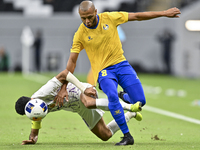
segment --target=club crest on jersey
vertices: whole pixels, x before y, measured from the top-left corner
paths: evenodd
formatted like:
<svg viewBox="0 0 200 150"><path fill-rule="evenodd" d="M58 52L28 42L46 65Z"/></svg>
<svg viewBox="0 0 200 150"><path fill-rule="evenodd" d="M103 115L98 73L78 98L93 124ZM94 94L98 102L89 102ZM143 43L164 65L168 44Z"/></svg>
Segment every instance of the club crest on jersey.
<svg viewBox="0 0 200 150"><path fill-rule="evenodd" d="M93 38L90 36L88 36L88 41L91 41Z"/></svg>
<svg viewBox="0 0 200 150"><path fill-rule="evenodd" d="M109 28L109 27L106 23L104 26L103 24L103 29L106 30L110 29Z"/></svg>

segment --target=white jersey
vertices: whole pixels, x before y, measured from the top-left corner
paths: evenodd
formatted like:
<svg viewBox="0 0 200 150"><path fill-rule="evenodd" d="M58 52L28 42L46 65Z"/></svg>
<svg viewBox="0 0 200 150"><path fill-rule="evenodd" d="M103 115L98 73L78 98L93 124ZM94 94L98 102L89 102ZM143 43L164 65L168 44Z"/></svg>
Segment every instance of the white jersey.
<svg viewBox="0 0 200 150"><path fill-rule="evenodd" d="M65 99L62 107L55 106L55 104L53 101L58 92L60 91L62 84L56 77L55 77L50 80L37 91L33 94L31 98L38 98L46 102L48 106L48 112L58 111L60 110L64 110L73 112L77 112L83 119L90 129L92 129L100 119L103 115L104 112L102 110L98 109L87 109L81 101L80 98L81 91L74 85L72 83L68 83L67 87L68 97L68 101ZM86 87L90 87L93 86L87 83L81 83Z"/></svg>

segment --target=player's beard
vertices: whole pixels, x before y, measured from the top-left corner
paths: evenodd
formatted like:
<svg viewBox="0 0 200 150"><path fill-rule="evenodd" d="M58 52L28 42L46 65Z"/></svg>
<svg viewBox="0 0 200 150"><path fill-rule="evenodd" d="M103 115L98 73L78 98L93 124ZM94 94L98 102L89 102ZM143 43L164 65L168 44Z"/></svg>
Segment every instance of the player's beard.
<svg viewBox="0 0 200 150"><path fill-rule="evenodd" d="M96 15L94 19L92 22L91 26L89 26L89 28L97 26L96 25ZM85 25L88 27L88 25L86 23Z"/></svg>
<svg viewBox="0 0 200 150"><path fill-rule="evenodd" d="M96 25L96 15L93 21L93 24Z"/></svg>
<svg viewBox="0 0 200 150"><path fill-rule="evenodd" d="M96 15L92 23L92 26L90 27L95 27L96 25Z"/></svg>

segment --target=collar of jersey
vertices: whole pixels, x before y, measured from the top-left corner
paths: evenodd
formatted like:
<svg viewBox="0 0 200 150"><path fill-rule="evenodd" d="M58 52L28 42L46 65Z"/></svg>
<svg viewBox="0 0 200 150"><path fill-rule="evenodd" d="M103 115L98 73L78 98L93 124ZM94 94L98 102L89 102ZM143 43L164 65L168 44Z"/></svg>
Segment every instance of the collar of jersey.
<svg viewBox="0 0 200 150"><path fill-rule="evenodd" d="M90 29L96 29L99 23L99 16L97 14L97 23L95 27L87 27L84 23L85 27L86 27Z"/></svg>

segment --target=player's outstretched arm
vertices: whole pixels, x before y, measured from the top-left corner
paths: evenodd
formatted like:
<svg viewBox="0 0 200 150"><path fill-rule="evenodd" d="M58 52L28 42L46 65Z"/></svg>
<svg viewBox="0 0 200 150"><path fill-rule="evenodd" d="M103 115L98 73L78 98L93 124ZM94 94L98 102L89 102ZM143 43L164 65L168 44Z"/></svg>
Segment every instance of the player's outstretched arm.
<svg viewBox="0 0 200 150"><path fill-rule="evenodd" d="M26 140L22 141L22 145L31 144L35 144L37 142L38 138L39 130L41 127L41 121L32 121L31 134L30 132L29 140Z"/></svg>
<svg viewBox="0 0 200 150"><path fill-rule="evenodd" d="M82 93L83 93L89 96L96 96L96 90L93 89L93 87L87 88L67 69L64 70L57 75L56 78L63 84L60 91L58 92L56 98L55 96L54 102L56 102L56 105L62 106L63 105L63 101L64 97L68 96L67 95L66 88L68 82L70 82L80 89ZM71 60L70 58L68 62L68 64L73 64L72 65L73 67L71 68L74 68L75 63L72 63L73 62L75 61L72 58L73 61L69 61ZM74 69L72 69L70 70L74 71ZM69 66L68 68L70 68ZM69 62L72 62L70 63Z"/></svg>
<svg viewBox="0 0 200 150"><path fill-rule="evenodd" d="M79 55L78 53L70 53L70 54L67 64L66 69L70 71L72 74L74 72L76 65L77 60Z"/></svg>
<svg viewBox="0 0 200 150"><path fill-rule="evenodd" d="M96 90L91 87L88 88L83 85L72 73L68 72L66 79L68 81L72 83L81 90L81 92L89 96L92 96L90 95L95 96L96 96Z"/></svg>
<svg viewBox="0 0 200 150"><path fill-rule="evenodd" d="M31 144L35 144L36 143L38 139L39 129L31 129L31 134L30 132L29 140L25 140L21 142L23 143L21 145Z"/></svg>
<svg viewBox="0 0 200 150"><path fill-rule="evenodd" d="M181 14L180 10L178 8L174 7L164 11L152 11L146 12L130 13L128 15L128 21L135 21L135 20L139 21L152 19L160 17L178 18L179 18L179 14Z"/></svg>
<svg viewBox="0 0 200 150"><path fill-rule="evenodd" d="M77 53L70 53L70 55L67 65L66 69L70 72L67 75L66 80L72 83L81 90L81 92L89 96L93 95L94 97L96 94L96 89L95 91L92 87L87 89L88 88L84 87L82 83L80 83L80 82L77 78L73 76L73 72L74 72L76 66L76 62L78 58L79 54Z"/></svg>
<svg viewBox="0 0 200 150"><path fill-rule="evenodd" d="M91 96L91 95L95 97L96 95L96 90L92 87L88 87L90 88L85 87L73 74L66 69L64 70L55 77L58 79L62 84L63 82L63 84L60 91L58 92L56 98L55 96L54 102L56 102L56 105L62 106L63 104L63 100L65 96L67 99L67 93L66 88L67 84L65 84L66 81L70 82L80 89L82 93L87 94L85 95Z"/></svg>

